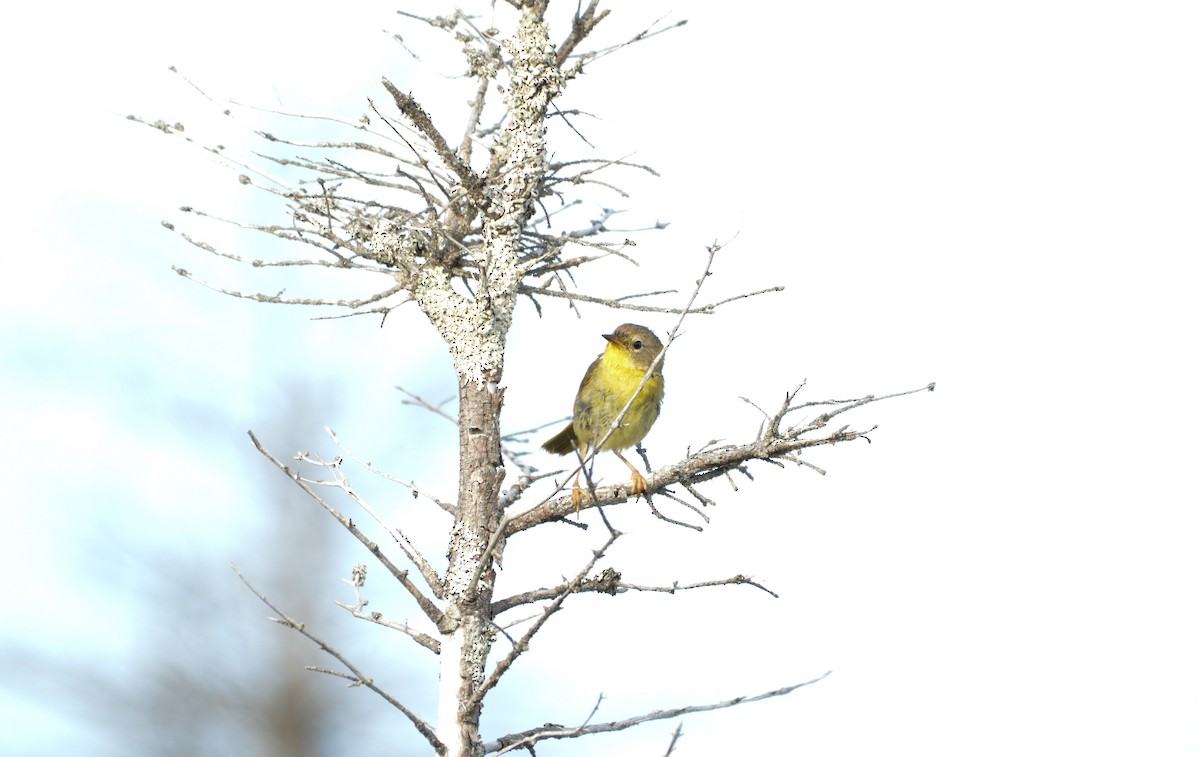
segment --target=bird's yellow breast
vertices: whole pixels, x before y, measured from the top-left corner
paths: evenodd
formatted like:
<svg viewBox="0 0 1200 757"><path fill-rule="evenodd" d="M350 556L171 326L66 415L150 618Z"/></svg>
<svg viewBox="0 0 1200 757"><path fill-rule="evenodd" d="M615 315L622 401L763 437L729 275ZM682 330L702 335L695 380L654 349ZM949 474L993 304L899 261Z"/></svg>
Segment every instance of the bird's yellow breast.
<svg viewBox="0 0 1200 757"><path fill-rule="evenodd" d="M589 447L606 435L619 414L639 386L654 355L639 363L626 349L611 343L590 367L582 382L575 402L574 427L576 436L580 443ZM617 428L602 446L603 450L619 450L634 446L644 438L659 415L660 405L664 395L664 384L660 365L642 389Z"/></svg>

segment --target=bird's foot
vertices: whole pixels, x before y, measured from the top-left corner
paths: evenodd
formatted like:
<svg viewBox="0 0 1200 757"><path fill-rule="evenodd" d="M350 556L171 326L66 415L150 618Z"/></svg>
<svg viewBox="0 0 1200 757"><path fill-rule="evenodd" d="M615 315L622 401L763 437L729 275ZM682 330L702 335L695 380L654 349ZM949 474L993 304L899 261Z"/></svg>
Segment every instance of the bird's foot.
<svg viewBox="0 0 1200 757"><path fill-rule="evenodd" d="M575 512L578 517L583 502L591 496L583 489L577 485L573 487L571 498L575 508Z"/></svg>
<svg viewBox="0 0 1200 757"><path fill-rule="evenodd" d="M631 492L634 495L635 499L647 493L649 488L646 480L638 471L632 471L632 477L630 486Z"/></svg>

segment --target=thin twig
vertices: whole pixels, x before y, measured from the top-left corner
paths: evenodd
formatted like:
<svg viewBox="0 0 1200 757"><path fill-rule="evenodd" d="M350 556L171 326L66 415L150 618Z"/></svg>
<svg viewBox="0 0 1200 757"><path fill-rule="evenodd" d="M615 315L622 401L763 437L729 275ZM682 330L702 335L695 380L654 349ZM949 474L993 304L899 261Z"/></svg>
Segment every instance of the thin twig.
<svg viewBox="0 0 1200 757"><path fill-rule="evenodd" d="M682 734L682 721L680 721L673 732L671 740L663 757L670 757L674 749Z"/></svg>
<svg viewBox="0 0 1200 757"><path fill-rule="evenodd" d="M351 613L355 618L366 620L391 629L399 631L409 636L420 645L428 649L436 654L440 654L440 641L404 623L385 620L380 612L367 612L359 607L340 602L334 603Z"/></svg>
<svg viewBox="0 0 1200 757"><path fill-rule="evenodd" d="M369 471L387 480L405 487L412 492L414 497L425 497L435 504L441 509L453 516L457 516L457 507L452 504L444 502L438 498L418 488L413 481L405 481L377 468L372 462L363 460L347 450L332 429L326 427L326 431L345 456L350 458Z"/></svg>
<svg viewBox="0 0 1200 757"><path fill-rule="evenodd" d="M518 287L518 293L532 296L541 295L581 302L586 302L605 306L612 309L682 315L687 313L708 315L714 313L718 306L737 300L768 293L784 291L784 287L770 287L742 294L687 310L678 308L635 304L624 302L619 299L603 298L572 292L562 292L523 284Z"/></svg>
<svg viewBox="0 0 1200 757"><path fill-rule="evenodd" d="M315 298L285 298L279 295L268 295L260 293L245 294L239 291L226 289L209 283L196 277L185 269L172 265L172 270L184 277L212 290L232 297L266 303L311 306L333 306L354 309L360 308L364 305L381 301L392 295L405 291L402 287L393 287L364 299L350 300L330 300ZM393 308L412 300L411 296L407 294L405 299Z"/></svg>
<svg viewBox="0 0 1200 757"><path fill-rule="evenodd" d="M458 428L459 421L457 417L445 411L443 406L458 397L453 397L441 403L434 404L396 384L395 388L410 399L401 401L404 403L421 407L448 421ZM535 475L534 469L522 462L520 458L523 453L519 452L503 442L511 435L501 436L501 451L505 458L521 470L524 476L531 477ZM447 511L456 514L457 508Z"/></svg>

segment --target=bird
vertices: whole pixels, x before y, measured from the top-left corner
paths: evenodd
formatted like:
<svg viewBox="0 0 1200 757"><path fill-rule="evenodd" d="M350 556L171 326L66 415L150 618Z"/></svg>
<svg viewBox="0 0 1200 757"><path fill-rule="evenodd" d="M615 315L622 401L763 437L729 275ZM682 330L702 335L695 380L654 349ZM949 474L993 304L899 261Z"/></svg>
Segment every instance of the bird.
<svg viewBox="0 0 1200 757"><path fill-rule="evenodd" d="M648 492L648 484L643 476L620 452L639 444L658 418L664 394L663 361L659 360L645 384L615 428L613 424L638 389L655 360L663 350L663 344L654 333L644 326L627 323L619 326L610 334L602 334L609 344L586 371L575 398L572 421L558 433L543 443L542 448L554 454L565 455L578 450L581 461L586 461L589 452L612 451L632 472L630 491L636 498ZM582 467L575 477L571 498L578 512L585 494L579 483Z"/></svg>

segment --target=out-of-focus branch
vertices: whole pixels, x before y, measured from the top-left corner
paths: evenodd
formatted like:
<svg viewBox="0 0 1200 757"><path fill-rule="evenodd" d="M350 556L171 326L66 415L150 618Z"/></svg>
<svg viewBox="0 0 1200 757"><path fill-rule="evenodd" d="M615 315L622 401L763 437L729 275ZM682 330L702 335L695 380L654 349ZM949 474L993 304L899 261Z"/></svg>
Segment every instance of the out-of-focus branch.
<svg viewBox="0 0 1200 757"><path fill-rule="evenodd" d="M680 721L673 732L671 740L668 745L667 751L665 752L664 757L670 757L674 750L682 734L682 721Z"/></svg>

